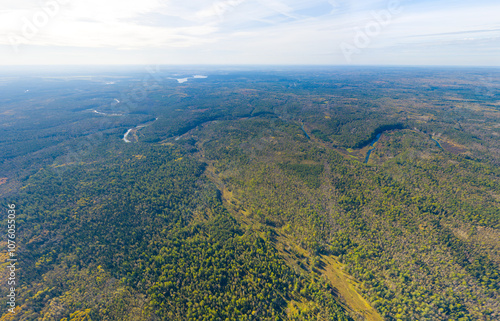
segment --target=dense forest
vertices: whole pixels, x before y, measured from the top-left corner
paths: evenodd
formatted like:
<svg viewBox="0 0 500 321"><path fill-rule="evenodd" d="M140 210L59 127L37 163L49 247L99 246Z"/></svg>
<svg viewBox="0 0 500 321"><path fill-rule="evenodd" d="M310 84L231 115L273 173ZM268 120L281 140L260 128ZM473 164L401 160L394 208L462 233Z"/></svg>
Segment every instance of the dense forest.
<svg viewBox="0 0 500 321"><path fill-rule="evenodd" d="M0 195L4 236L0 241L2 320L497 320L500 315L500 70L409 68L314 68L298 70L165 70L155 75L155 84L143 80L151 75L133 70L120 70L92 77L92 82L68 75L42 78L13 76L0 84ZM8 204L16 205L16 313L8 311ZM180 78L194 74L208 74L182 83L171 78L174 73Z"/></svg>

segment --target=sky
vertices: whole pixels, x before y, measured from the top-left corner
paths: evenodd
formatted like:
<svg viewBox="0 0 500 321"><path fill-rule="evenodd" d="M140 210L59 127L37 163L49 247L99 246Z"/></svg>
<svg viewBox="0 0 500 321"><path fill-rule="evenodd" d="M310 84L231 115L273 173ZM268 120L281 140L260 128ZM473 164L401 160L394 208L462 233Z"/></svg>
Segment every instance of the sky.
<svg viewBox="0 0 500 321"><path fill-rule="evenodd" d="M249 64L256 65L437 65L500 66L500 2L495 0L464 1L460 0L360 0L354 1L340 0L64 0L1 0L0 13L0 65L129 65L149 65L153 64L180 65L198 64L233 65Z"/></svg>

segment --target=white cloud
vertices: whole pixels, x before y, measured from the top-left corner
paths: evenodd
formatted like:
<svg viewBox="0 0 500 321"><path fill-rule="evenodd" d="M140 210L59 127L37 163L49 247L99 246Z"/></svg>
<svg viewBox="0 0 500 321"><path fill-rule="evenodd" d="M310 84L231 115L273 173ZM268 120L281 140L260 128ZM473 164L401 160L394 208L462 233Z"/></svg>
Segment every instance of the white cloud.
<svg viewBox="0 0 500 321"><path fill-rule="evenodd" d="M344 64L339 47L341 42L351 42L356 33L374 20L371 12L387 9L391 0L311 0L195 0L189 1L161 0L5 0L0 13L0 45L10 46L14 34L18 46L27 60L32 59L38 51L33 50L33 46L43 47L48 52L77 47L118 55L123 51L139 53L147 59L160 59L162 50L177 62L202 63L224 62L231 63L323 63ZM500 10L500 4L486 0L473 3L460 0L423 1L419 2L401 0L402 13L392 16L391 23L384 27L359 56L359 61L387 61L387 57L399 53L404 56L408 48L417 53L419 46L433 46L436 62L444 61L449 52L444 47L440 56L439 46L451 45L464 50L463 57L472 50L469 44L480 41L484 50L496 49L500 26L497 14ZM68 2L44 23L37 23L34 17L43 15L50 1ZM5 53L6 60L16 63L21 59L11 50ZM123 52L123 59L137 59ZM410 64L415 60L416 54L407 59ZM30 37L25 36L26 31L31 31ZM35 33L29 24L35 25Z"/></svg>

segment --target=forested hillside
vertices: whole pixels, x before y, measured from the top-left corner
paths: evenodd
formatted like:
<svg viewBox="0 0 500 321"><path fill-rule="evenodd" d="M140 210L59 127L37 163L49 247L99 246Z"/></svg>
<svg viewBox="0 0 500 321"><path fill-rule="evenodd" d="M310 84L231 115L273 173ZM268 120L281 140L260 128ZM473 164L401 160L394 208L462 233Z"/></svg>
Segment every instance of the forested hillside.
<svg viewBox="0 0 500 321"><path fill-rule="evenodd" d="M90 82L78 80L25 80L1 85L0 186L4 232L8 233L7 205L16 205L16 314L7 311L8 247L6 233L1 240L2 320L497 320L500 316L500 123L500 72L468 69L324 69L259 71L207 71L208 76L179 83L170 78L172 70L156 75L156 85L144 87L141 74L122 72ZM191 70L176 70L177 77L190 74ZM37 89L22 93L27 85Z"/></svg>

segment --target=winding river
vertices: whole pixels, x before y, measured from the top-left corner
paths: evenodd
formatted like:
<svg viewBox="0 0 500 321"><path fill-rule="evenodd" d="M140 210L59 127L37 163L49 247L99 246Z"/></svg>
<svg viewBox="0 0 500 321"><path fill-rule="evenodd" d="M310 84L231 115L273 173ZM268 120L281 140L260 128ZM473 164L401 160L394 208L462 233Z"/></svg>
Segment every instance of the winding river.
<svg viewBox="0 0 500 321"><path fill-rule="evenodd" d="M124 135L123 140L127 143L131 143L131 141L127 139L128 136L132 130L133 129L128 129L126 133Z"/></svg>
<svg viewBox="0 0 500 321"><path fill-rule="evenodd" d="M444 149L443 148L438 141L431 136L431 138L430 136L431 140L433 140L440 149Z"/></svg>
<svg viewBox="0 0 500 321"><path fill-rule="evenodd" d="M302 124L301 128L307 138L310 139L310 137L305 130L303 125Z"/></svg>
<svg viewBox="0 0 500 321"><path fill-rule="evenodd" d="M381 135L381 133L380 133L378 134L377 134L376 138L371 142L370 146L372 147L374 147L369 149L366 156L365 161L364 163L368 163L371 154L376 148L374 146L375 143L380 139Z"/></svg>
<svg viewBox="0 0 500 321"><path fill-rule="evenodd" d="M128 139L128 135L133 131L137 131L138 130L148 126L155 122L159 118L155 118L155 120L149 121L145 123L139 125L134 128L128 129L126 133L124 135L122 139L125 143L130 143L133 142Z"/></svg>

